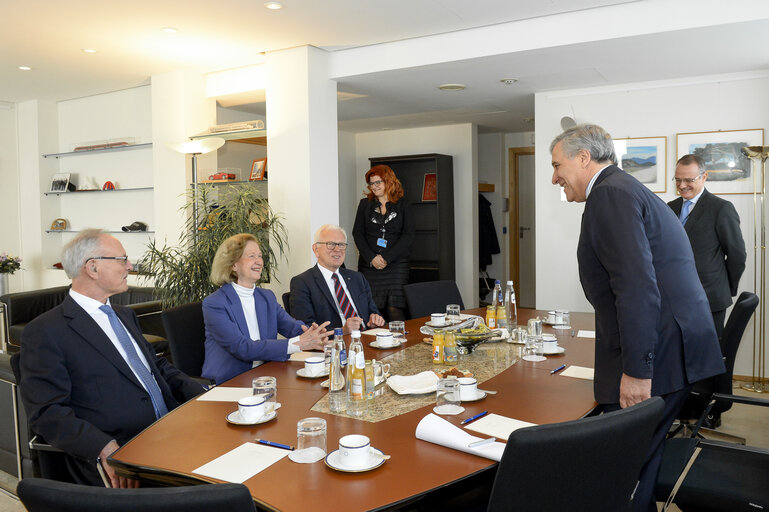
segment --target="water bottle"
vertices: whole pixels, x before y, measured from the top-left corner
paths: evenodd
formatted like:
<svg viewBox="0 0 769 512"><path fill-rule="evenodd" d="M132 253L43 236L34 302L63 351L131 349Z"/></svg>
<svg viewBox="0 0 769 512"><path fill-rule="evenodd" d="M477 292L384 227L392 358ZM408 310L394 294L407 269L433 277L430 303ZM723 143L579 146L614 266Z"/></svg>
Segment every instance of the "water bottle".
<svg viewBox="0 0 769 512"><path fill-rule="evenodd" d="M500 280L495 280L494 288L492 294L492 300L491 305L495 307L495 308L500 305L504 305L501 301L502 297L501 285Z"/></svg>
<svg viewBox="0 0 769 512"><path fill-rule="evenodd" d="M340 343L340 352L341 368L344 376L346 374L347 364L347 353L346 344L343 338L343 332L341 328L334 328L334 343Z"/></svg>
<svg viewBox="0 0 769 512"><path fill-rule="evenodd" d="M345 345L341 327L334 330L334 340L332 344L329 383L329 407L332 412L341 412L344 408L346 400L346 392L344 372L342 365L342 356L345 350Z"/></svg>
<svg viewBox="0 0 769 512"><path fill-rule="evenodd" d="M517 326L517 306L514 288L512 280L508 280L507 283L504 299L504 303L506 314L508 331L511 333Z"/></svg>
<svg viewBox="0 0 769 512"><path fill-rule="evenodd" d="M347 387L347 396L348 400L347 413L353 416L361 416L365 413L367 405L365 391L365 359L360 331L354 329L351 333L351 341L349 351Z"/></svg>

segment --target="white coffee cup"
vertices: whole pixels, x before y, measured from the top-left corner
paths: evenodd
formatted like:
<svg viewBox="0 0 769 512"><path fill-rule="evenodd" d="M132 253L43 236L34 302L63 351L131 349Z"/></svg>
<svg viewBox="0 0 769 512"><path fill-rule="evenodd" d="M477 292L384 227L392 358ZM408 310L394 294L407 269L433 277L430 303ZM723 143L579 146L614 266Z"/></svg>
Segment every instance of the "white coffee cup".
<svg viewBox="0 0 769 512"><path fill-rule="evenodd" d="M555 324L556 322L556 312L554 311L549 311L548 314L547 318L547 322L551 324Z"/></svg>
<svg viewBox="0 0 769 512"><path fill-rule="evenodd" d="M376 335L377 344L381 347L391 347L399 344L399 340L396 340L391 332L384 333L380 333Z"/></svg>
<svg viewBox="0 0 769 512"><path fill-rule="evenodd" d="M340 462L345 466L353 468L365 467L369 463L371 447L369 438L362 435L353 434L342 437L339 441L339 448Z"/></svg>
<svg viewBox="0 0 769 512"><path fill-rule="evenodd" d="M309 376L317 376L323 373L325 369L325 361L324 357L310 357L304 360L305 373Z"/></svg>
<svg viewBox="0 0 769 512"><path fill-rule="evenodd" d="M242 398L238 400L238 409L241 419L246 422L254 422L262 418L265 413L265 400L263 396L252 396L254 395Z"/></svg>
<svg viewBox="0 0 769 512"><path fill-rule="evenodd" d="M544 334L542 339L543 345L543 349L544 353L551 353L555 352L558 348L558 343L556 337L550 338L545 338Z"/></svg>
<svg viewBox="0 0 769 512"><path fill-rule="evenodd" d="M431 324L434 326L441 326L446 324L446 314L444 313L435 313L431 314Z"/></svg>
<svg viewBox="0 0 769 512"><path fill-rule="evenodd" d="M475 399L478 396L477 381L474 377L461 377L458 379L460 386L460 398L462 401L471 400Z"/></svg>

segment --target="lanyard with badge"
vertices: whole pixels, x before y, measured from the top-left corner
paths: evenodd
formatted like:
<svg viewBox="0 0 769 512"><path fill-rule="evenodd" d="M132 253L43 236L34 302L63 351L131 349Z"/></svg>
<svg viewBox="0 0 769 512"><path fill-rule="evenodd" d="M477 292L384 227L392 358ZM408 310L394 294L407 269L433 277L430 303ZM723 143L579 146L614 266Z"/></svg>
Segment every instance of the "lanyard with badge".
<svg viewBox="0 0 769 512"><path fill-rule="evenodd" d="M387 241L385 237L386 233L386 224L392 220L397 216L397 212L391 211L382 223L380 231L381 231L381 236L377 240L377 246L384 248L388 247L387 246ZM380 224L377 220L376 216L372 216L371 221L375 224ZM376 210L379 211L379 205Z"/></svg>

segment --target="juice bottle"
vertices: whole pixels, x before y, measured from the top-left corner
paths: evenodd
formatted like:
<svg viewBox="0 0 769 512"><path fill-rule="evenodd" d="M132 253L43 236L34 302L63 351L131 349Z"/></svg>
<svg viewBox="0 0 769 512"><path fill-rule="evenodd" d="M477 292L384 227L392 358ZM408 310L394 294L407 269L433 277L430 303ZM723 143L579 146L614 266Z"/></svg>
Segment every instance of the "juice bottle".
<svg viewBox="0 0 769 512"><path fill-rule="evenodd" d="M432 352L433 364L442 364L444 361L444 331L435 331L433 335Z"/></svg>
<svg viewBox="0 0 769 512"><path fill-rule="evenodd" d="M348 362L348 414L355 416L360 416L365 412L366 404L365 385L366 387L365 366L365 358L360 337L360 331L351 331L351 341L349 349Z"/></svg>
<svg viewBox="0 0 769 512"><path fill-rule="evenodd" d="M451 363L451 364L456 363L458 358L458 354L455 335L454 331L446 331L444 335L444 362L448 364Z"/></svg>
<svg viewBox="0 0 769 512"><path fill-rule="evenodd" d="M497 308L495 304L487 306L486 318L486 322L487 326L491 329L496 329L496 310Z"/></svg>

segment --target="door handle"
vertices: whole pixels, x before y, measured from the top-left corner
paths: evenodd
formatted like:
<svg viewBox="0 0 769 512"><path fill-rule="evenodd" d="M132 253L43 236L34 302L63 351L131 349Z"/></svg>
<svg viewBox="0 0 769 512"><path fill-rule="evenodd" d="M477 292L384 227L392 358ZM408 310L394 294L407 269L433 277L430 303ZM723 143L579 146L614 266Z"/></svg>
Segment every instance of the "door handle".
<svg viewBox="0 0 769 512"><path fill-rule="evenodd" d="M532 228L520 226L522 227L519 227L519 238L523 239L524 231L528 231Z"/></svg>

